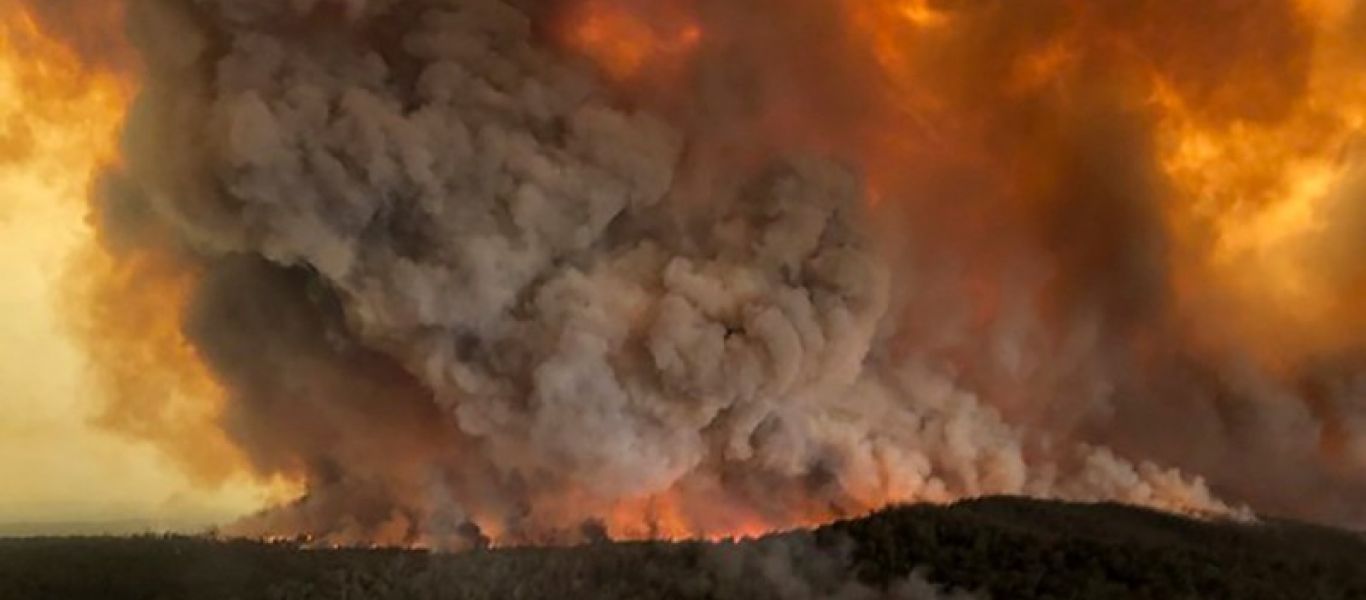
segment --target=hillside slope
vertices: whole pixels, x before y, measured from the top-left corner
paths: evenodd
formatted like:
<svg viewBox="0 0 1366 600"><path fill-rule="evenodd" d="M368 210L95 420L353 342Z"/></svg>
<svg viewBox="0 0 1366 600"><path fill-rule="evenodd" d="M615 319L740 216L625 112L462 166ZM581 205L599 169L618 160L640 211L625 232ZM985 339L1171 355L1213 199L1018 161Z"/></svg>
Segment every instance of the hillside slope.
<svg viewBox="0 0 1366 600"><path fill-rule="evenodd" d="M997 598L1366 598L1366 544L1356 534L1286 522L1247 525L1202 522L1123 506L1067 504L997 497L942 507L900 507L806 532L795 532L735 543L605 543L573 548L523 548L450 555L401 550L304 550L292 545L182 537L0 539L0 598L34 600L49 598L153 599L310 598L449 599L482 598L935 598L973 595Z"/></svg>

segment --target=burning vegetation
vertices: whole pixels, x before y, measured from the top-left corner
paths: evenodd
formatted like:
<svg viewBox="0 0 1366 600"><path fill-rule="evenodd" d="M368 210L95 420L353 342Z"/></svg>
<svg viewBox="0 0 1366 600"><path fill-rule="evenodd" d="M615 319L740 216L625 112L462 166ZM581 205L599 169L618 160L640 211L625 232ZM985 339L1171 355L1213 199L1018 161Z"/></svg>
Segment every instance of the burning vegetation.
<svg viewBox="0 0 1366 600"><path fill-rule="evenodd" d="M995 493L1124 502L1195 514L1278 513L1356 527L1366 523L1366 355L1363 166L1356 150L1366 118L1366 9L1351 0L1075 1L821 0L143 0L125 3L6 2L0 85L21 89L1 100L0 158L26 168L51 160L94 182L87 212L97 242L71 270L71 322L105 375L104 423L159 446L208 486L243 472L299 491L297 499L235 524L238 533L438 547L573 542L589 537L670 538L753 535L870 512L898 502L943 502ZM25 142L76 133L95 141L24 154ZM89 99L94 127L43 110Z"/></svg>

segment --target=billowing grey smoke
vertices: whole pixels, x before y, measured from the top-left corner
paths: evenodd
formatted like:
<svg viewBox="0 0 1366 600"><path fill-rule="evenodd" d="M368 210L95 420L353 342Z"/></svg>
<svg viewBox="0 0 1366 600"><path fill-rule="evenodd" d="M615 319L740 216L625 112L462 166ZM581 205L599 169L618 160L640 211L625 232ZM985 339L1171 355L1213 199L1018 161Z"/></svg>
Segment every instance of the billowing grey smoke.
<svg viewBox="0 0 1366 600"><path fill-rule="evenodd" d="M224 425L262 472L304 473L311 488L306 499L243 524L248 531L310 532L338 539L469 544L483 531L510 540L571 538L585 520L612 520L623 507L643 507L646 524L655 518L648 498L668 494L693 532L719 534L748 519L779 525L818 515L859 512L889 501L932 500L1000 492L1120 500L1181 509L1226 511L1196 480L1092 446L1022 434L960 383L952 368L885 350L907 291L867 220L865 192L853 170L799 149L755 167L704 173L688 127L624 106L597 84L591 70L544 48L532 26L540 5L502 0L411 0L328 2L261 0L162 0L134 5L133 25L149 65L145 89L128 128L130 191L107 221L156 221L206 271L186 329L232 395Z"/></svg>

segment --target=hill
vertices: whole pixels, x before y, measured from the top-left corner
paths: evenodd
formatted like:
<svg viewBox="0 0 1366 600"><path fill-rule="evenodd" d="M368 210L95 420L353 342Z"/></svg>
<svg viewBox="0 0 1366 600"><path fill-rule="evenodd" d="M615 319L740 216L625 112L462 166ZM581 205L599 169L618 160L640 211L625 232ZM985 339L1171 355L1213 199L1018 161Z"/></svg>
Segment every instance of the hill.
<svg viewBox="0 0 1366 600"><path fill-rule="evenodd" d="M0 598L32 600L51 598L149 599L314 598L445 599L490 598L930 598L969 596L1000 598L1366 598L1366 542L1355 534L1289 522L1246 524L1204 522L1125 506L1071 504L993 497L949 506L898 507L813 530L779 534L757 540L717 543L603 543L571 548L517 548L452 555L393 549L306 550L290 544L175 536L119 538L40 538L0 540Z"/></svg>

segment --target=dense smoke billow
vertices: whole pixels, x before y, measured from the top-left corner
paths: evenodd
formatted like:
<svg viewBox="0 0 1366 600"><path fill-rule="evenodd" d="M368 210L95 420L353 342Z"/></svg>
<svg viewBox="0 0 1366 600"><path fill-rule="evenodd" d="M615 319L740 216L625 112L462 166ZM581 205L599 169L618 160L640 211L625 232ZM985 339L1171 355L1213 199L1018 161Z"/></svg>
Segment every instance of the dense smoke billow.
<svg viewBox="0 0 1366 600"><path fill-rule="evenodd" d="M577 2L491 0L150 0L130 3L129 30L145 61L141 94L128 118L125 163L95 207L108 243L173 256L198 274L183 328L228 395L221 425L258 473L303 477L306 497L238 524L245 533L307 533L333 540L445 545L572 540L603 524L612 535L718 534L860 513L893 501L933 501L1000 493L1131 502L1171 509L1231 514L1240 506L1358 524L1366 479L1359 476L1363 380L1357 359L1338 350L1308 379L1267 372L1238 353L1188 343L1199 315L1176 314L1170 224L1161 214L1166 183L1151 146L1154 127L1100 49L1064 90L1007 96L1001 64L1018 47L1071 26L1070 2L1000 3L962 9L955 35L940 40L926 91L961 118L901 116L895 141L880 140L885 87L834 0L690 3L704 33L685 74L628 84L612 80L558 33ZM1284 46L1288 87L1303 43L1292 32L1256 42ZM1284 15L1265 7L1234 15L1258 26ZM1192 97L1231 103L1218 86L1190 85ZM1174 27L1168 53L1206 33ZM1346 440L1330 457L1323 448L1325 428ZM1118 9L1101 25L1128 32ZM1168 11L1125 1L1134 14ZM1133 25L1140 43L1156 34Z"/></svg>

